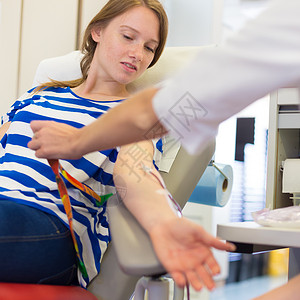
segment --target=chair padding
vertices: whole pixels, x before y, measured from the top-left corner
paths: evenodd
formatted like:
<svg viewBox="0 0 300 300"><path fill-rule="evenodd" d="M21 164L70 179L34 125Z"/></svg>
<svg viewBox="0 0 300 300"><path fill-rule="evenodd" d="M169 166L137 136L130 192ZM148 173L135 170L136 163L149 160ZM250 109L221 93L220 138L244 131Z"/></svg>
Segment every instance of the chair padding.
<svg viewBox="0 0 300 300"><path fill-rule="evenodd" d="M147 70L143 75L127 86L129 91L132 93L155 84L167 79L172 75L197 54L202 47L167 47L158 61L155 65ZM42 83L48 82L52 79L61 81L77 79L81 77L80 62L83 54L79 51L74 51L65 55L46 59L41 61L37 69L33 83L34 87Z"/></svg>

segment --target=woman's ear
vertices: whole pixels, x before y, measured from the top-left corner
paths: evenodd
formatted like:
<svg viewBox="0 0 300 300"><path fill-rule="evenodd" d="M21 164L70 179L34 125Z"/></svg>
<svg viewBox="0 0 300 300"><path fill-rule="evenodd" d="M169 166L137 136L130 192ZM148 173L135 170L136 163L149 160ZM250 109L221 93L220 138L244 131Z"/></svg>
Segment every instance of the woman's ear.
<svg viewBox="0 0 300 300"><path fill-rule="evenodd" d="M92 37L95 42L99 42L100 38L101 31L101 27L94 27L91 31L91 35Z"/></svg>

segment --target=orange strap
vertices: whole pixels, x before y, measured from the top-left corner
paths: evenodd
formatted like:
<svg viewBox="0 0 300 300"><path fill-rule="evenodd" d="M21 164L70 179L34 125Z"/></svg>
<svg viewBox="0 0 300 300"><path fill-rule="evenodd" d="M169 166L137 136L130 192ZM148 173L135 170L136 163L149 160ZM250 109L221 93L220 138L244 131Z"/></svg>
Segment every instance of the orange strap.
<svg viewBox="0 0 300 300"><path fill-rule="evenodd" d="M68 173L64 170L57 159L48 159L48 162L52 169L54 173L58 188L59 193L62 200L67 217L72 238L78 262L78 266L84 278L89 278L84 264L80 257L78 245L73 227L73 217L71 204L67 189L63 180L59 172L75 187L88 194L93 197L96 201L97 207L102 205L114 194L109 194L101 196L94 192L91 188L75 179Z"/></svg>

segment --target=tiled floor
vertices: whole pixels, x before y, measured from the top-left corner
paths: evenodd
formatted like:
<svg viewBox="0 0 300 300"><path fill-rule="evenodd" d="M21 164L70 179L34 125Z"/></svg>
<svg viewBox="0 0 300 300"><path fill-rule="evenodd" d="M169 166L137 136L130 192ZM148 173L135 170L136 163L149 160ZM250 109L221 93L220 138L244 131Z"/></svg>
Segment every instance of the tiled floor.
<svg viewBox="0 0 300 300"><path fill-rule="evenodd" d="M268 277L270 276L262 276L246 280L241 282L228 284L222 287L215 289L210 295L210 300L249 300L262 294L270 290L283 284L287 281L287 276Z"/></svg>

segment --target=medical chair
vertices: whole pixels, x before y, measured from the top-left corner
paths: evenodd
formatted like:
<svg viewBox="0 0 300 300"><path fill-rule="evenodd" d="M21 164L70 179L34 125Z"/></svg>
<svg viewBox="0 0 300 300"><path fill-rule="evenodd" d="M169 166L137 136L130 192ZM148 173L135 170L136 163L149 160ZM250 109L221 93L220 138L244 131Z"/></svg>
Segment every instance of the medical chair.
<svg viewBox="0 0 300 300"><path fill-rule="evenodd" d="M112 197L108 203L108 214L112 239L104 256L101 263L101 273L89 283L88 290L73 286L63 286L28 284L0 283L0 299L11 300L72 300L123 300L130 299L137 281L143 276L153 276L164 274L165 270L157 259L148 236L131 214L117 197ZM212 157L215 149L215 141L212 141L204 151L196 156L190 156L182 147L177 151L170 151L164 159L171 160L170 155L176 156L169 170L161 173L168 189L181 207L185 205ZM158 63L137 80L129 86L130 92L158 83L167 78L199 51L199 47L167 47ZM65 56L47 59L40 63L34 81L34 85L44 82L49 81L48 77L58 80L69 80L78 78L80 74L79 62L81 57L80 52L76 51Z"/></svg>

